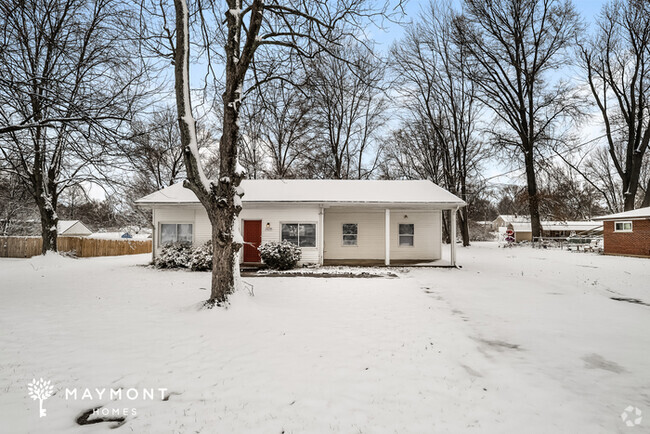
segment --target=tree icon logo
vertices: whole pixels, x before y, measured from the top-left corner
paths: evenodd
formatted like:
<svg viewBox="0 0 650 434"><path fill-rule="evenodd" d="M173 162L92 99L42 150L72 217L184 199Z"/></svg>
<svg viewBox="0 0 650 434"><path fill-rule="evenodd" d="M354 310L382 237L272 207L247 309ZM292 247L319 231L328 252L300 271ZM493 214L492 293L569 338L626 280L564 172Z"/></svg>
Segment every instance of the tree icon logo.
<svg viewBox="0 0 650 434"><path fill-rule="evenodd" d="M621 415L622 422L625 422L626 426L631 427L637 426L641 424L642 420L642 412L639 408L631 406L627 406Z"/></svg>
<svg viewBox="0 0 650 434"><path fill-rule="evenodd" d="M53 387L50 381L46 381L42 378L38 379L40 380L33 379L32 382L28 383L28 395L34 400L39 400L39 417L46 417L46 410L43 406L43 401L47 399L52 396L53 392Z"/></svg>

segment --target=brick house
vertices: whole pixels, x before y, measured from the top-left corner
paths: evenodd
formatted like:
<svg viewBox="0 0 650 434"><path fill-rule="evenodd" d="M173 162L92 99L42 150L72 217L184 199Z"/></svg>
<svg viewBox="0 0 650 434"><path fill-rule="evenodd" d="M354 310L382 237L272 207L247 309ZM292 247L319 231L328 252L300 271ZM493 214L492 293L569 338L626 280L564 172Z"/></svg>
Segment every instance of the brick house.
<svg viewBox="0 0 650 434"><path fill-rule="evenodd" d="M650 207L646 207L630 211L593 218L604 222L604 254L646 257L650 257Z"/></svg>

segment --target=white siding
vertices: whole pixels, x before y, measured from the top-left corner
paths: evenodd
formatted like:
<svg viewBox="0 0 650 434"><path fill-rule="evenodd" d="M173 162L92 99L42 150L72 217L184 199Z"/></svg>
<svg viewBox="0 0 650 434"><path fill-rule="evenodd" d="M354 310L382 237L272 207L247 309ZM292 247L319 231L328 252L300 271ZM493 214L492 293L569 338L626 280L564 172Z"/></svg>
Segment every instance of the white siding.
<svg viewBox="0 0 650 434"><path fill-rule="evenodd" d="M206 228L202 226L206 223L200 220L197 223L196 214L202 212L207 220L207 215L204 209L199 209L195 207L185 206L167 206L156 208L154 214L154 219L155 229L154 234L155 238L154 241L155 245L154 254L156 257L160 252L160 223L193 223L193 245L199 245L208 240L210 231L209 221L207 228L208 238L204 240L203 236L197 236L197 234L205 234Z"/></svg>
<svg viewBox="0 0 650 434"><path fill-rule="evenodd" d="M402 211L398 210L391 211L390 226L391 245L390 254L391 260L403 260L414 259L435 260L441 258L441 240L442 236L441 215L441 211L434 211L426 212L407 210ZM414 246L399 246L399 223L414 224Z"/></svg>
<svg viewBox="0 0 650 434"><path fill-rule="evenodd" d="M306 205L297 207L281 207L245 208L241 211L240 216L241 220L262 220L262 243L270 241L279 241L281 238L281 223L313 223L317 225L316 230L316 247L310 248L302 248L302 255L301 264L314 263L319 263L319 255L320 231L318 226L320 207L312 205ZM267 223L270 223L270 230L267 230Z"/></svg>
<svg viewBox="0 0 650 434"><path fill-rule="evenodd" d="M351 209L334 208L325 210L325 246L324 259L362 259L383 260L385 255L385 210L357 208ZM404 210L392 209L390 219L390 234L391 242L390 255L392 260L430 260L441 259L441 211ZM414 247L400 247L398 240L398 230L400 222L414 224ZM343 246L342 239L342 227L344 223L358 223L358 239L357 246Z"/></svg>
<svg viewBox="0 0 650 434"><path fill-rule="evenodd" d="M354 209L350 210L334 209L326 209L324 219L325 236L324 259L383 259L385 242L385 215L383 209L366 210ZM356 223L358 227L358 238L356 246L343 246L342 233L342 225L346 223Z"/></svg>
<svg viewBox="0 0 650 434"><path fill-rule="evenodd" d="M351 208L325 208L324 223L324 259L364 259L383 260L385 241L385 220L384 209L359 207ZM391 213L391 259L396 260L434 260L441 258L441 211L404 210L394 209ZM262 220L262 242L279 241L281 237L281 223L316 223L316 248L303 248L301 263L319 263L319 248L321 241L321 232L318 226L320 207L315 205L300 206L250 207L243 209L240 215L241 220ZM206 211L201 206L158 206L154 211L155 235L155 253L160 252L159 239L160 223L193 223L193 245L200 245L211 239L211 227ZM398 223L414 223L415 234L413 247L399 247L398 238ZM358 246L342 246L342 223L358 223ZM266 230L269 222L271 230Z"/></svg>

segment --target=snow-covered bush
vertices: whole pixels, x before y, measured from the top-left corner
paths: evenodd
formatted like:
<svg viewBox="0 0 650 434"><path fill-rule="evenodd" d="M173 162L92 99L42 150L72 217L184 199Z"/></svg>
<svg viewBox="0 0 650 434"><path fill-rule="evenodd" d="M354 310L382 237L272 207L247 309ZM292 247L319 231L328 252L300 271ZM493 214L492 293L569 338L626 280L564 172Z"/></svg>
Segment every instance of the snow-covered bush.
<svg viewBox="0 0 650 434"><path fill-rule="evenodd" d="M162 247L160 256L155 259L154 264L157 268L188 268L190 265L190 261L193 251L192 246L186 243L175 243L173 244L168 244Z"/></svg>
<svg viewBox="0 0 650 434"><path fill-rule="evenodd" d="M278 242L270 241L258 247L261 258L268 267L273 269L284 270L290 269L295 267L301 258L302 251L299 247L292 243L287 241Z"/></svg>
<svg viewBox="0 0 650 434"><path fill-rule="evenodd" d="M211 241L209 241L202 245L198 247L193 250L190 259L189 268L193 271L208 271L212 269L213 251Z"/></svg>

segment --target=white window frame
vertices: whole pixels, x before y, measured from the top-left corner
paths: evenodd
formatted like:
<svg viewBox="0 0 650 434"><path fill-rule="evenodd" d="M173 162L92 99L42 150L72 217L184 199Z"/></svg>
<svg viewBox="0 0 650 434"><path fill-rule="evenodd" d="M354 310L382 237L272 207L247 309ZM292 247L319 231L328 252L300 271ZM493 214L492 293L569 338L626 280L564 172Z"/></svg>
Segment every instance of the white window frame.
<svg viewBox="0 0 650 434"><path fill-rule="evenodd" d="M315 250L318 249L319 243L319 237L318 222L310 221L280 221L279 224L279 241L282 242L282 226L286 224L293 224L302 225L311 224L315 225L315 245L312 247L300 247L299 229L298 232L298 247L302 249L311 249Z"/></svg>
<svg viewBox="0 0 650 434"><path fill-rule="evenodd" d="M413 223L398 223L397 234L398 248L414 248L415 246L415 224ZM413 234L400 234L399 227L400 229L400 225L409 225L413 226ZM403 236L411 236L413 241L411 245L402 245L399 238Z"/></svg>
<svg viewBox="0 0 650 434"><path fill-rule="evenodd" d="M195 222L189 221L162 221L158 223L158 241L160 248L167 244L162 242L162 224L169 225L174 224L172 225L188 224L192 226L192 237L191 244L194 245L195 243L195 226L196 226ZM178 241L173 242L177 243Z"/></svg>
<svg viewBox="0 0 650 434"><path fill-rule="evenodd" d="M614 221L614 232L621 233L632 233L633 231L633 221ZM629 229L617 229L617 225L621 224L623 227L626 223L627 224L631 225Z"/></svg>
<svg viewBox="0 0 650 434"><path fill-rule="evenodd" d="M357 223L353 223L347 222L349 223L342 223L341 226L342 233L341 234L341 246L344 247L358 247L359 235L359 224ZM346 235L346 234L343 233L343 226L346 225L356 225L355 242L354 244L345 244L344 240ZM348 236L354 234L347 234Z"/></svg>

